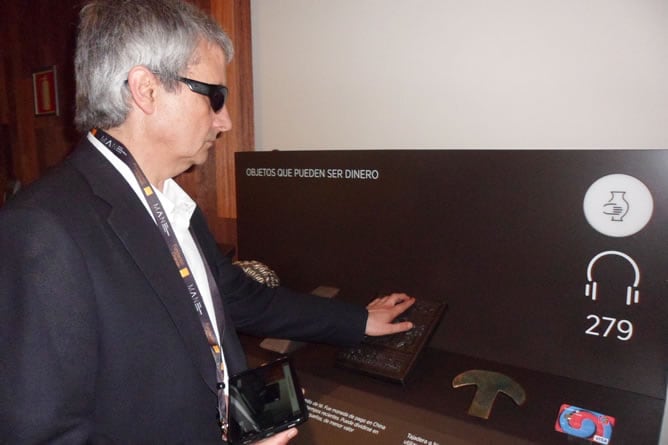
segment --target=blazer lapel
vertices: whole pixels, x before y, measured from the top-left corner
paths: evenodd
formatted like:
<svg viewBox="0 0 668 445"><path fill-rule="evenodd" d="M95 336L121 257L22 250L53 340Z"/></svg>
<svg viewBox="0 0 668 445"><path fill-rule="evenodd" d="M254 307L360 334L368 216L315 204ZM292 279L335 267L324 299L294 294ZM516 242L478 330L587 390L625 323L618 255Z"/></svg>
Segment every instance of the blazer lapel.
<svg viewBox="0 0 668 445"><path fill-rule="evenodd" d="M155 292L156 296L168 311L188 350L192 359L205 381L212 391L216 390L215 364L201 325L184 284L171 257L168 248L143 205L122 177L87 140L83 140L71 159L80 171L88 180L94 193L110 205L108 223L125 247L130 257L134 260Z"/></svg>

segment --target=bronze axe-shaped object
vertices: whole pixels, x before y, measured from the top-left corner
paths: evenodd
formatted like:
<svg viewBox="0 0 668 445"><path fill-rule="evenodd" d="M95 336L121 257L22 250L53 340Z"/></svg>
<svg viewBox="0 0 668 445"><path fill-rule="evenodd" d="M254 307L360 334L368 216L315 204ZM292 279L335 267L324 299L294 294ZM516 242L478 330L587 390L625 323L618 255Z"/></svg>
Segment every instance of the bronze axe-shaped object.
<svg viewBox="0 0 668 445"><path fill-rule="evenodd" d="M485 419L489 418L494 403L499 392L508 396L518 405L522 405L526 399L526 395L524 389L515 381L506 375L496 372L484 370L470 370L461 373L454 378L452 384L453 388L472 385L477 386L477 390L468 411L469 415Z"/></svg>

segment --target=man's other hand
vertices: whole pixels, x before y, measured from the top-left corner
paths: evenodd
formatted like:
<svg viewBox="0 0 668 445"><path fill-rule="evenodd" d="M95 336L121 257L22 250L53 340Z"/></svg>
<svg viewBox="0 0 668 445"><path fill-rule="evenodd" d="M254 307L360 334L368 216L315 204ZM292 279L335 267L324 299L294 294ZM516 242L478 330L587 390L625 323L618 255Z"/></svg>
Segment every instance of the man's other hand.
<svg viewBox="0 0 668 445"><path fill-rule="evenodd" d="M296 428L292 428L276 434L270 437L254 443L256 445L283 445L288 444L290 440L297 436L298 432Z"/></svg>

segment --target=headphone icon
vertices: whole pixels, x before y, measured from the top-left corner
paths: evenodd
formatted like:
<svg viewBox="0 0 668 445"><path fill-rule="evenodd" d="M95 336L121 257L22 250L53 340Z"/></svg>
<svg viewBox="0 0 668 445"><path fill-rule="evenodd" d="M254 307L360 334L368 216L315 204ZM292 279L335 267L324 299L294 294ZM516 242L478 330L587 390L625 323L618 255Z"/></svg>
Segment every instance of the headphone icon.
<svg viewBox="0 0 668 445"><path fill-rule="evenodd" d="M612 255L619 256L627 260L633 268L635 273L635 278L632 285L627 286L626 305L629 306L633 303L639 303L639 291L637 288L640 278L640 271L635 261L628 255L618 251L611 250L598 253L589 263L587 270L587 277L588 281L585 287L585 296L589 297L589 295L594 302L597 298L597 282L592 279L592 271L595 263L601 258L605 256Z"/></svg>

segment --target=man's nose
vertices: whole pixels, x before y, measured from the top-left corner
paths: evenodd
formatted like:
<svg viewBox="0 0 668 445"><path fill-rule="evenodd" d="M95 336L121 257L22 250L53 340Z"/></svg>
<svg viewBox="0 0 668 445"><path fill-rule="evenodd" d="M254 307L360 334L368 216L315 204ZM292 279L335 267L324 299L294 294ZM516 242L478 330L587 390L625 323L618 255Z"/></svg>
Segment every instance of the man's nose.
<svg viewBox="0 0 668 445"><path fill-rule="evenodd" d="M232 129L232 123L230 115L228 109L226 104L217 114L216 112L213 124L215 128L222 132L226 132Z"/></svg>

